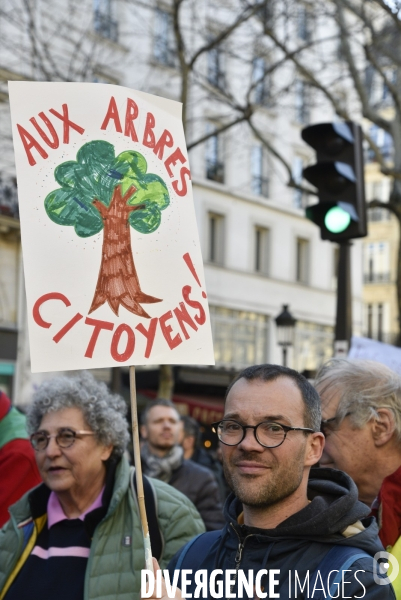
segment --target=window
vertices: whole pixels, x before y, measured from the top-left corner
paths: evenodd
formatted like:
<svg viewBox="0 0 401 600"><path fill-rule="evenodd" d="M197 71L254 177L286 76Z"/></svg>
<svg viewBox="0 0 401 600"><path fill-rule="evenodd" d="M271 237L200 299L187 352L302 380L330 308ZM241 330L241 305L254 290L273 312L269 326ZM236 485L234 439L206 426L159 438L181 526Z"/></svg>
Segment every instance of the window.
<svg viewBox="0 0 401 600"><path fill-rule="evenodd" d="M156 61L165 66L175 67L177 63L176 43L175 40L172 15L167 11L157 8L155 15L155 26L154 49L154 57Z"/></svg>
<svg viewBox="0 0 401 600"><path fill-rule="evenodd" d="M372 338L373 334L373 305L368 303L367 308L367 336L368 338Z"/></svg>
<svg viewBox="0 0 401 600"><path fill-rule="evenodd" d="M254 270L259 273L267 275L269 271L269 230L263 227L256 226L254 229L254 238L255 242L254 249Z"/></svg>
<svg viewBox="0 0 401 600"><path fill-rule="evenodd" d="M382 96L381 100L387 103L387 104L392 102L392 96L390 92L390 90L387 84L383 78L382 87ZM388 69L385 72L388 81L393 85L397 83L397 70L392 68L393 69Z"/></svg>
<svg viewBox="0 0 401 600"><path fill-rule="evenodd" d="M307 284L309 277L309 241L301 238L297 238L296 243L296 281L299 283Z"/></svg>
<svg viewBox="0 0 401 600"><path fill-rule="evenodd" d="M378 315L377 340L378 339L379 341L383 341L383 304L379 303L377 307Z"/></svg>
<svg viewBox="0 0 401 600"><path fill-rule="evenodd" d="M310 21L312 16L305 5L298 5L297 24L297 37L302 40L306 42L310 41L311 37L311 31L312 29Z"/></svg>
<svg viewBox="0 0 401 600"><path fill-rule="evenodd" d="M267 347L269 321L268 316L258 313L234 310L223 307L210 306L210 312L216 365L240 369L255 364L261 364L268 362Z"/></svg>
<svg viewBox="0 0 401 600"><path fill-rule="evenodd" d="M387 80L390 84L396 84L397 78L397 70L391 67L382 66L382 74L372 64L368 64L365 70L365 86L370 103L376 107L380 107L384 104L387 106L393 104L393 99L389 87L384 78L383 73Z"/></svg>
<svg viewBox="0 0 401 600"><path fill-rule="evenodd" d="M266 63L264 57L257 57L253 59L252 78L252 82L254 93L254 103L260 105L265 106L269 106L270 96L270 90L269 79L266 73Z"/></svg>
<svg viewBox="0 0 401 600"><path fill-rule="evenodd" d="M391 281L390 272L390 247L388 242L375 242L373 243L368 243L364 245L364 283L387 283Z"/></svg>
<svg viewBox="0 0 401 600"><path fill-rule="evenodd" d="M371 64L368 64L366 68L365 69L365 85L367 93L370 101L372 99L372 95L375 78L375 70Z"/></svg>
<svg viewBox="0 0 401 600"><path fill-rule="evenodd" d="M369 222L390 221L391 219L391 212L384 208L376 207L374 208L370 208L367 212L368 220Z"/></svg>
<svg viewBox="0 0 401 600"><path fill-rule="evenodd" d="M218 88L223 88L225 83L224 66L224 53L222 47L216 46L208 51L207 58L207 79L209 83Z"/></svg>
<svg viewBox="0 0 401 600"><path fill-rule="evenodd" d="M0 172L0 215L4 215L16 218L18 218L19 214L18 202L17 187L17 182L15 177L9 178L4 178Z"/></svg>
<svg viewBox="0 0 401 600"><path fill-rule="evenodd" d="M254 194L265 197L269 197L269 180L267 176L267 161L264 150L262 145L258 145L252 147L251 162L251 187Z"/></svg>
<svg viewBox="0 0 401 600"><path fill-rule="evenodd" d="M275 14L274 8L274 4L275 0L270 0L267 2L263 2L261 8L256 12L256 16L258 16L262 24L263 28L268 28L273 26L274 12Z"/></svg>
<svg viewBox="0 0 401 600"><path fill-rule="evenodd" d="M298 123L307 124L309 120L308 86L307 83L302 80L297 80L295 83L295 117Z"/></svg>
<svg viewBox="0 0 401 600"><path fill-rule="evenodd" d="M381 302L377 303L370 303L365 306L365 333L366 337L380 341L390 343L394 343L393 336L389 333L387 325L388 325L389 306L386 303Z"/></svg>
<svg viewBox="0 0 401 600"><path fill-rule="evenodd" d="M297 320L295 331L295 338L293 354L294 368L300 372L307 371L314 371L327 361L332 357L334 334L333 327L326 325L321 325L305 321Z"/></svg>
<svg viewBox="0 0 401 600"><path fill-rule="evenodd" d="M300 157L296 157L293 159L292 174L294 180L298 185L302 184L303 176L303 159ZM293 203L295 207L299 208L303 208L306 200L304 197L305 195L301 190L294 188L293 193Z"/></svg>
<svg viewBox="0 0 401 600"><path fill-rule="evenodd" d="M94 0L93 9L94 7L94 30L101 36L114 42L118 42L118 23L113 17L113 11L114 5L113 0Z"/></svg>
<svg viewBox="0 0 401 600"><path fill-rule="evenodd" d="M384 177L379 180L373 181L367 181L365 185L366 191L366 199L368 202L372 200L378 200L382 202L388 202L391 190L391 184L389 178L384 178ZM367 214L368 220L372 222L383 221L387 221L391 220L391 214L389 210L379 207L368 209Z"/></svg>
<svg viewBox="0 0 401 600"><path fill-rule="evenodd" d="M221 136L216 134L209 138L206 143L206 178L220 183L224 183L224 164L220 158L221 154ZM210 133L216 130L216 126L212 124L208 124L207 129L207 133Z"/></svg>
<svg viewBox="0 0 401 600"><path fill-rule="evenodd" d="M224 262L224 251L225 219L223 215L209 212L208 215L208 251L207 255L209 262L210 262L222 265Z"/></svg>
<svg viewBox="0 0 401 600"><path fill-rule="evenodd" d="M394 149L392 137L389 133L380 128L376 125L372 125L369 130L369 135L378 148L382 155L385 160L392 160L393 156ZM370 163L376 161L376 157L373 150L369 147L367 153L367 159Z"/></svg>

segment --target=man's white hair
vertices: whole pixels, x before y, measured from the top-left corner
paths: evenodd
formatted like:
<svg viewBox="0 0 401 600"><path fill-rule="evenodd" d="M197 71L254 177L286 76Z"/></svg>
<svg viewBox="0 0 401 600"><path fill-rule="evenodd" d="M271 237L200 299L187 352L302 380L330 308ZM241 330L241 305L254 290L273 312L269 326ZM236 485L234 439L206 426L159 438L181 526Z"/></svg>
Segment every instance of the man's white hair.
<svg viewBox="0 0 401 600"><path fill-rule="evenodd" d="M337 411L337 415L340 422L348 413L354 426L362 428L373 418L378 418L378 409L383 408L390 409L394 417L396 434L399 443L401 443L401 377L396 373L383 364L374 361L362 360L332 359L323 365L318 372L314 381L314 385L320 396L328 400L336 394L341 395Z"/></svg>

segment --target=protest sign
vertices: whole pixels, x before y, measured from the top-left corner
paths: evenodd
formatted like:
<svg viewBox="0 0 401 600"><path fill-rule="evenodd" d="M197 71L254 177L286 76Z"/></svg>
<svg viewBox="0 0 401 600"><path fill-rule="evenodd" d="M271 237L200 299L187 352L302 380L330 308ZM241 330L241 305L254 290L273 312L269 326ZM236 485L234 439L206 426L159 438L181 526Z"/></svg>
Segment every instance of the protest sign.
<svg viewBox="0 0 401 600"><path fill-rule="evenodd" d="M214 364L209 312L193 202L190 173L179 103L122 87L104 84L70 83L10 82L9 87L17 174L32 367L33 372L144 364Z"/></svg>
<svg viewBox="0 0 401 600"><path fill-rule="evenodd" d="M401 349L391 345L367 338L354 336L351 340L351 346L348 358L352 359L371 360L387 365L391 369L401 375Z"/></svg>

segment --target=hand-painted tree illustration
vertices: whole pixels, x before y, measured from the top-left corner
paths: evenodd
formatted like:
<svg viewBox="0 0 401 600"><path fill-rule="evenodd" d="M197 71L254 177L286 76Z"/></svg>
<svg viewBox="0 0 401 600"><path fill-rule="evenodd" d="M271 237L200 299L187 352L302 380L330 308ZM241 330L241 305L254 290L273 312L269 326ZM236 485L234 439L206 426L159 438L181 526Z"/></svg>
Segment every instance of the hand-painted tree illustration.
<svg viewBox="0 0 401 600"><path fill-rule="evenodd" d="M141 289L133 259L131 247L130 227L143 234L153 233L161 224L161 212L170 204L169 194L165 183L158 175L147 173L147 163L143 155L135 151L125 151L116 156L113 145L105 141L91 141L80 148L77 154L77 160L65 162L57 166L54 172L55 179L62 187L48 194L45 200L45 211L52 221L62 226L73 226L77 235L84 238L97 234L103 229L102 259L95 292L89 313L94 311L106 302L117 316L120 305L131 312L140 316L150 318L140 304L160 302L161 299L145 294Z"/></svg>

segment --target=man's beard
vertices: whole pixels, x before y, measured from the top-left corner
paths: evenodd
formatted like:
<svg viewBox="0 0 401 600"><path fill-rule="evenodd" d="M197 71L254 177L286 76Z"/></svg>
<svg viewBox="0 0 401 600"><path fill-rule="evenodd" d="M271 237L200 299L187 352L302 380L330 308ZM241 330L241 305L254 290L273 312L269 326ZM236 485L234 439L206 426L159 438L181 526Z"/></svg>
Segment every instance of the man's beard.
<svg viewBox="0 0 401 600"><path fill-rule="evenodd" d="M154 448L156 450L168 452L172 450L177 444L174 442L165 442L156 440L156 442L149 442L148 444L150 448Z"/></svg>
<svg viewBox="0 0 401 600"><path fill-rule="evenodd" d="M303 461L304 453L303 447L298 455L294 456L290 466L279 466L277 461L273 461L272 467L266 474L269 480L263 483L261 475L240 475L234 465L231 471L225 461L223 463L224 474L228 484L232 489L239 500L246 506L257 508L265 508L273 505L292 495L298 489L301 484L304 472L304 465ZM259 462L258 458L260 454L249 452L242 452L240 459L245 460Z"/></svg>

